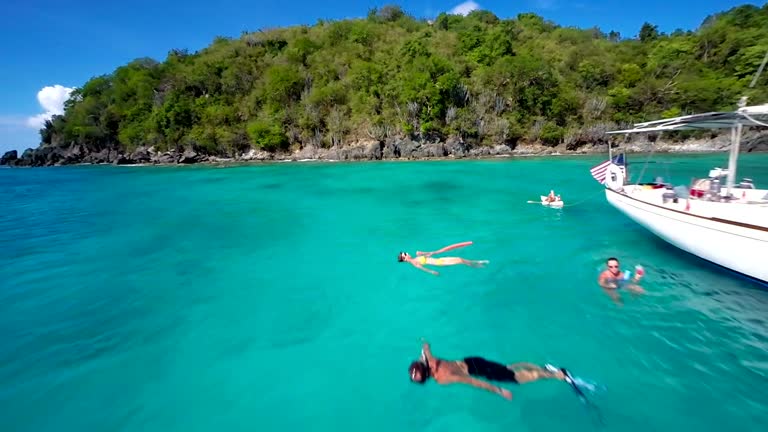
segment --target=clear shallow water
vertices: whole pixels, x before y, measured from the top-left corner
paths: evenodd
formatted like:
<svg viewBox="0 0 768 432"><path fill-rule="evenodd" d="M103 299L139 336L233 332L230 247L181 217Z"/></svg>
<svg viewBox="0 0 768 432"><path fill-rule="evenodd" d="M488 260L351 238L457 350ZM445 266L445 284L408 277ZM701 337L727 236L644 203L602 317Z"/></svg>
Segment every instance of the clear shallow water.
<svg viewBox="0 0 768 432"><path fill-rule="evenodd" d="M147 431L272 430L569 431L595 430L588 413L565 383L544 382L512 387L513 402L468 386L413 385L408 381L407 366L419 353L421 336L430 340L434 354L448 359L478 354L503 362L553 362L604 388L590 397L601 409L607 431L754 430L768 429L768 291L726 274L659 241L609 207L588 171L601 157L471 161L281 164L241 167L72 167L1 170L0 259L4 264L0 294L0 431ZM395 261L398 251L432 250L468 239L476 243L454 255L491 261L487 268L438 268L439 278ZM606 256L619 256L625 269L641 263L646 269L645 296L624 295L619 308L594 283ZM669 164L648 164L645 177L673 173L673 181L685 183L716 165L726 166L725 155L662 156ZM768 155L742 155L739 174L768 185ZM525 203L553 189L571 206L558 210ZM630 158L636 173L645 157Z"/></svg>

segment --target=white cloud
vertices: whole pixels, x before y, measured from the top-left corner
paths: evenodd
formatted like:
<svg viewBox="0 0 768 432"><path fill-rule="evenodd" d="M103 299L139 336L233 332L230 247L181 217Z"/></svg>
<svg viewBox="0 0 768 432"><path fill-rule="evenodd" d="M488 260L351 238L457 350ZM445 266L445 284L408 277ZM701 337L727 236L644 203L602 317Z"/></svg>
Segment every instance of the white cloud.
<svg viewBox="0 0 768 432"><path fill-rule="evenodd" d="M57 84L53 86L47 86L41 89L37 94L38 101L45 112L26 119L26 125L29 127L39 129L43 127L45 120L49 119L54 115L59 114L63 114L64 108L64 104L67 100L74 89Z"/></svg>
<svg viewBox="0 0 768 432"><path fill-rule="evenodd" d="M480 8L479 4L471 0L462 3L458 5L451 9L449 13L452 14L464 15L465 16L471 12Z"/></svg>

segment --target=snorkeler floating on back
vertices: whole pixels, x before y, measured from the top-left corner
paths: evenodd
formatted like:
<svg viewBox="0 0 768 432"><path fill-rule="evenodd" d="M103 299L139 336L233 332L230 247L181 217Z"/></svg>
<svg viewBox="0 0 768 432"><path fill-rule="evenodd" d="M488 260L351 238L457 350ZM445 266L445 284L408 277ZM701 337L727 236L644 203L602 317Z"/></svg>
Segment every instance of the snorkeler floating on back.
<svg viewBox="0 0 768 432"><path fill-rule="evenodd" d="M455 265L467 265L473 267L482 267L490 261L486 260L469 260L458 257L447 257L433 258L432 256L446 251L471 245L472 241L454 244L433 252L425 252L417 251L417 257L413 257L406 252L400 252L398 256L398 262L407 262L420 269L437 276L439 272L425 268L424 265L444 266Z"/></svg>

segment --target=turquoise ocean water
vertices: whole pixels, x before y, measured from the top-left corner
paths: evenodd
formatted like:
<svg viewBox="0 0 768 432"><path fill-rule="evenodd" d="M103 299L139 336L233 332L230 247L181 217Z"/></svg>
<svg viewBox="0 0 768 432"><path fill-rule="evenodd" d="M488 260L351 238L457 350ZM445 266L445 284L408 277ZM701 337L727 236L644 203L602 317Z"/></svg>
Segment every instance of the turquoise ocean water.
<svg viewBox="0 0 768 432"><path fill-rule="evenodd" d="M502 362L555 363L600 386L590 398L601 410L606 431L765 431L768 424L768 292L667 246L608 206L588 170L601 156L469 161L274 164L232 167L68 167L0 170L0 263L0 431L371 431L597 431L591 412L563 382L543 382L511 387L513 401L465 385L410 384L406 368L420 353L420 337L431 342L434 355L451 359L477 354ZM446 254L491 261L487 268L441 267L438 278L396 261L398 251L433 250L470 239L475 245ZM641 263L647 270L642 297L623 293L620 307L596 286L596 277L607 256L618 256L627 270ZM666 163L648 164L645 177L670 174L680 184L726 163L726 154L661 157ZM742 155L739 174L768 185L768 155ZM569 206L560 210L527 203L554 188ZM640 171L645 157L631 156L633 173Z"/></svg>

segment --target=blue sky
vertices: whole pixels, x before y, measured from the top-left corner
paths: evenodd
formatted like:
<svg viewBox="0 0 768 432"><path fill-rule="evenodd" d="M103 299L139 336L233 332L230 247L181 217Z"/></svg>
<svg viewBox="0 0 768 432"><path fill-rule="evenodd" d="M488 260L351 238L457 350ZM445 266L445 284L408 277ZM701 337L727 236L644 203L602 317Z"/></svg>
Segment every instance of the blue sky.
<svg viewBox="0 0 768 432"><path fill-rule="evenodd" d="M186 48L193 51L206 47L215 36L237 36L244 30L251 31L263 28L314 23L319 19L339 19L365 16L370 7L397 4L416 17L432 18L441 12L478 8L490 10L500 17L512 17L521 12L535 12L561 25L584 27L598 26L605 31L617 30L625 37L634 37L645 20L657 25L661 31L670 32L678 28L695 30L707 15L748 3L761 5L765 2L743 2L727 0L647 0L640 2L597 0L482 0L468 1L406 0L402 1L338 0L329 3L305 0L263 1L227 0L186 0L105 2L92 0L76 0L69 2L46 0L6 0L0 17L0 82L0 154L11 149L21 150L39 145L39 134L36 125L44 118L59 110L69 88L80 86L93 76L112 72L115 68L136 58L148 56L162 61L172 48Z"/></svg>

